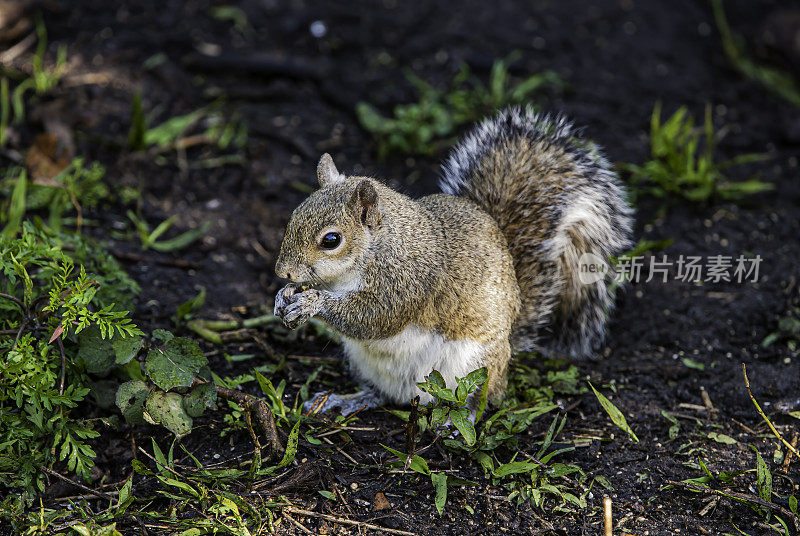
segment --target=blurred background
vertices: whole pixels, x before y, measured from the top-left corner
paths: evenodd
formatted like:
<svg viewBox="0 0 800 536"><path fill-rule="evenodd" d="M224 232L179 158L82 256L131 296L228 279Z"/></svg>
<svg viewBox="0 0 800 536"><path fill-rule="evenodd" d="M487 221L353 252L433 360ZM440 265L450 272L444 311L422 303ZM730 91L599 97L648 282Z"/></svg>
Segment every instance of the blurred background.
<svg viewBox="0 0 800 536"><path fill-rule="evenodd" d="M321 152L330 152L344 172L373 174L410 193L434 192L440 159L465 128L499 106L527 102L545 111L564 112L604 149L612 162L642 163L649 154L649 124L656 103L661 101L665 117L685 105L701 124L707 105L717 128L727 134L719 144L720 156L794 149L800 138L796 109L757 80L742 74L724 40L711 2L697 0L667 3L629 0L592 2L334 2L58 1L17 0L0 2L3 48L0 61L13 86L33 70L32 59L39 50L51 82L42 74L39 88L28 88L23 120L15 116L4 141L5 152L23 158L39 132L60 132L69 154L105 164L111 184L140 190L142 210L162 219L178 213L184 226L214 225L204 244L229 260L226 270L244 270L238 282L218 296L223 305L242 300L252 290L241 282L261 280L260 293L272 294L270 267L288 214L313 185L313 168ZM724 2L733 29L727 44L743 49L748 58L796 75L800 67L800 8L788 2ZM785 156L758 168L763 177L792 184L796 160ZM172 131L147 133L171 120ZM640 225L649 219L646 206Z"/></svg>

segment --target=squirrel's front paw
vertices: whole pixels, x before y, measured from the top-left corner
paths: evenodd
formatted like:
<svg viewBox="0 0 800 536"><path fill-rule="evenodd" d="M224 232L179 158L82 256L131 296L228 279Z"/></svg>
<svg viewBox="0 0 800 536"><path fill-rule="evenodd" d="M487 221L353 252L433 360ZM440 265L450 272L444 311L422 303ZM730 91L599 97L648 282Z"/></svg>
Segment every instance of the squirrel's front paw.
<svg viewBox="0 0 800 536"><path fill-rule="evenodd" d="M277 311L277 297L276 300L276 315L281 317L285 325L291 329L295 329L306 322L321 311L323 304L323 296L321 291L314 289L308 289L298 294L294 294L286 299L290 302L282 308L281 315Z"/></svg>
<svg viewBox="0 0 800 536"><path fill-rule="evenodd" d="M287 307L293 302L296 295L301 292L301 287L294 283L290 283L278 291L275 298L274 310L274 314L280 318L283 318Z"/></svg>

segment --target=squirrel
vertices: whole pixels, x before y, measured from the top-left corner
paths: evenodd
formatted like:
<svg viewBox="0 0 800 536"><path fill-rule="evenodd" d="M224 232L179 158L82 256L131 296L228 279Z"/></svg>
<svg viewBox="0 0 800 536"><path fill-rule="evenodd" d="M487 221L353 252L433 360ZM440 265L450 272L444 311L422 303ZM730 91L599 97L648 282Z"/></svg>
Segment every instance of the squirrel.
<svg viewBox="0 0 800 536"><path fill-rule="evenodd" d="M275 267L277 276L292 281L276 294L274 312L293 329L315 316L340 333L350 369L363 386L354 396L319 393L305 405L316 412L339 408L344 415L388 402L406 405L416 395L423 404L433 399L417 387L435 368L450 386L476 368L487 367L489 399L496 402L504 396L512 351L537 351L545 355L578 357L591 355L604 339L606 321L613 306L614 291L607 259L630 247L631 211L624 188L597 146L587 140L562 116L543 115L528 108L511 107L482 122L455 147L442 166L440 193L413 200L372 178L341 175L329 154L323 154L316 170L320 187L296 208L290 218ZM583 254L603 265L600 279L584 285L579 272Z"/></svg>

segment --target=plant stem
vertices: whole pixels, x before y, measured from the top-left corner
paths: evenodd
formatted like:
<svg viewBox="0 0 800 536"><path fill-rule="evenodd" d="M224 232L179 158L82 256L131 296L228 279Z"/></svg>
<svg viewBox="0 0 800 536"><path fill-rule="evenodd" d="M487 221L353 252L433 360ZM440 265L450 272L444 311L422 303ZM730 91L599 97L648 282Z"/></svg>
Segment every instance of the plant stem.
<svg viewBox="0 0 800 536"><path fill-rule="evenodd" d="M783 438L766 415L754 397L751 390L749 380L746 373L746 367L744 363L742 363L742 367L745 385L747 389L749 396L757 411L770 428L772 432L795 456L800 457L800 455L795 447Z"/></svg>
<svg viewBox="0 0 800 536"><path fill-rule="evenodd" d="M58 344L61 356L60 382L59 385L59 395L63 395L64 387L65 387L66 359L63 345L62 340L60 335L56 340Z"/></svg>
<svg viewBox="0 0 800 536"><path fill-rule="evenodd" d="M23 312L27 311L26 310L24 303L19 299L11 295L3 293L0 293L0 298L3 298L11 301L18 305Z"/></svg>

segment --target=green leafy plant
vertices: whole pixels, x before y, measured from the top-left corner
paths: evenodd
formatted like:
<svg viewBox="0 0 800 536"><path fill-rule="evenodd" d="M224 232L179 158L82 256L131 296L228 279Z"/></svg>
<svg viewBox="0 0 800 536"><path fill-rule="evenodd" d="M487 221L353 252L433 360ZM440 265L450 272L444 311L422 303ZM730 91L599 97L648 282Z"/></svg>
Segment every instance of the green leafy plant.
<svg viewBox="0 0 800 536"><path fill-rule="evenodd" d="M24 222L20 238L0 237L0 368L3 372L0 392L0 484L23 489L22 496L29 500L36 492L45 489L40 467L65 461L68 470L88 479L94 452L86 441L98 435L89 419L80 418L75 411L91 391L89 373L92 367L83 343L90 334L105 340L122 339L138 336L140 332L128 317L128 312L109 299L121 293L133 294L137 288L115 263L86 240L75 236L70 254L65 253L67 243L62 237ZM86 269L97 268L94 274Z"/></svg>
<svg viewBox="0 0 800 536"><path fill-rule="evenodd" d="M163 426L180 438L191 431L194 418L198 417L208 408L214 407L217 395L216 385L210 381L211 375L207 360L196 342L190 339L173 337L171 333L161 330L154 334L155 344L148 350L144 365L144 372L149 383L141 379L134 379L121 384L116 394L116 403L128 423L133 424L151 423ZM122 342L122 353L116 344L101 346L99 340L94 347L99 359L107 366L118 364L124 365L132 360L143 346L141 338Z"/></svg>
<svg viewBox="0 0 800 536"><path fill-rule="evenodd" d="M434 503L439 515L443 514L447 499L447 485L476 485L476 483L450 477L446 473L437 471L431 471L426 460L418 455L409 456L399 451L383 445L381 446L402 460L402 463L411 470L417 473L430 477L435 493Z"/></svg>
<svg viewBox="0 0 800 536"><path fill-rule="evenodd" d="M381 159L391 154L411 154L432 155L453 141L451 137L460 126L472 122L499 107L526 102L534 95L547 87L559 87L563 85L557 74L551 71L533 74L513 85L509 70L510 64L520 57L515 53L505 59L496 61L492 67L488 87L472 75L468 66L464 65L446 90L439 89L408 71L407 76L419 94L419 102L395 105L392 118L384 117L373 105L363 102L357 103L356 112L361 126L376 137L378 154Z"/></svg>
<svg viewBox="0 0 800 536"><path fill-rule="evenodd" d="M558 371L549 371L544 377L538 370L519 364L508 394L499 410L482 422L486 406L487 369L479 369L456 381L455 389L446 388L440 374L434 370L419 387L435 398L424 410L420 409L417 425L422 432L429 429L443 436L442 443L448 450L476 461L494 484L503 487L510 492L509 498L521 502L529 501L539 509L547 504L556 509L584 508L591 485L595 480L608 487L607 481L601 477L590 477L577 466L554 461L555 457L574 450L573 446L554 446L567 420L558 416L552 421L535 455L521 452L518 448L518 437L543 415L559 409L552 399L555 393L578 393L586 391L579 384L576 367ZM435 490L436 507L441 514L446 503L447 485L470 485L469 481L430 470L427 463L419 455L407 454L385 447L403 461L405 467L430 477ZM394 412L403 419L411 418L408 412ZM452 433L451 423L459 433ZM548 503L548 499L555 499L555 504Z"/></svg>
<svg viewBox="0 0 800 536"><path fill-rule="evenodd" d="M623 168L631 173L630 180L635 194L646 194L662 199L681 198L694 202L708 202L716 199L737 200L749 195L771 189L773 185L756 178L742 181L733 181L724 174L725 169L742 164L763 160L767 157L762 154L744 154L723 162L715 162L717 136L714 131L710 107L706 108L704 124L701 132L694 127L694 119L685 107L681 107L665 122L661 122L661 103L656 103L651 119L650 145L650 159L643 165L623 164Z"/></svg>
<svg viewBox="0 0 800 536"><path fill-rule="evenodd" d="M729 200L737 200L749 195L772 189L773 185L754 178L742 181L733 181L724 174L724 170L739 165L764 160L766 155L753 153L741 155L723 162L714 162L717 137L714 131L710 107L706 108L704 125L701 133L694 126L694 119L685 107L680 108L662 124L661 119L661 104L657 103L652 114L650 139L651 147L650 159L644 165L624 164L623 168L630 171L634 194L643 193L659 198L681 198L694 202L708 202L718 198Z"/></svg>
<svg viewBox="0 0 800 536"><path fill-rule="evenodd" d="M429 424L433 426L442 426L449 421L456 427L467 446L472 446L476 443L477 439L473 421L479 421L486 407L487 401L488 374L486 368L484 367L471 372L464 378L457 378L455 390L446 387L445 381L439 372L435 370L427 377L425 382L418 384L420 389L434 397ZM473 417L467 403L467 398L476 391L479 386L483 386L477 404L476 410Z"/></svg>
<svg viewBox="0 0 800 536"><path fill-rule="evenodd" d="M63 225L71 221L64 216L67 211L74 210L78 217L74 221L80 229L82 221L83 210L96 207L102 202L111 198L111 193L104 180L105 168L96 162L86 166L82 158L75 158L67 167L51 179L33 182L29 179L24 169L14 167L7 169L5 178L0 179L0 192L11 194L6 201L0 202L0 222L7 224L3 232L7 236L15 235L19 230L25 212L47 211L48 216L47 225L54 231L61 231ZM7 209L6 216L1 215Z"/></svg>
<svg viewBox="0 0 800 536"><path fill-rule="evenodd" d="M127 214L129 218L133 223L140 239L143 250L152 249L162 252L170 252L180 250L189 246L200 238L211 226L211 222L204 222L200 227L185 232L173 238L165 240L159 240L163 234L167 232L177 220L179 216L175 215L162 222L151 231L149 226L145 220L140 218L133 212L129 210Z"/></svg>
<svg viewBox="0 0 800 536"><path fill-rule="evenodd" d="M758 82L779 97L796 106L800 106L800 89L794 79L788 74L778 69L758 64L747 54L744 39L731 31L725 13L722 0L711 0L715 20L722 42L724 52L729 62L745 77Z"/></svg>

